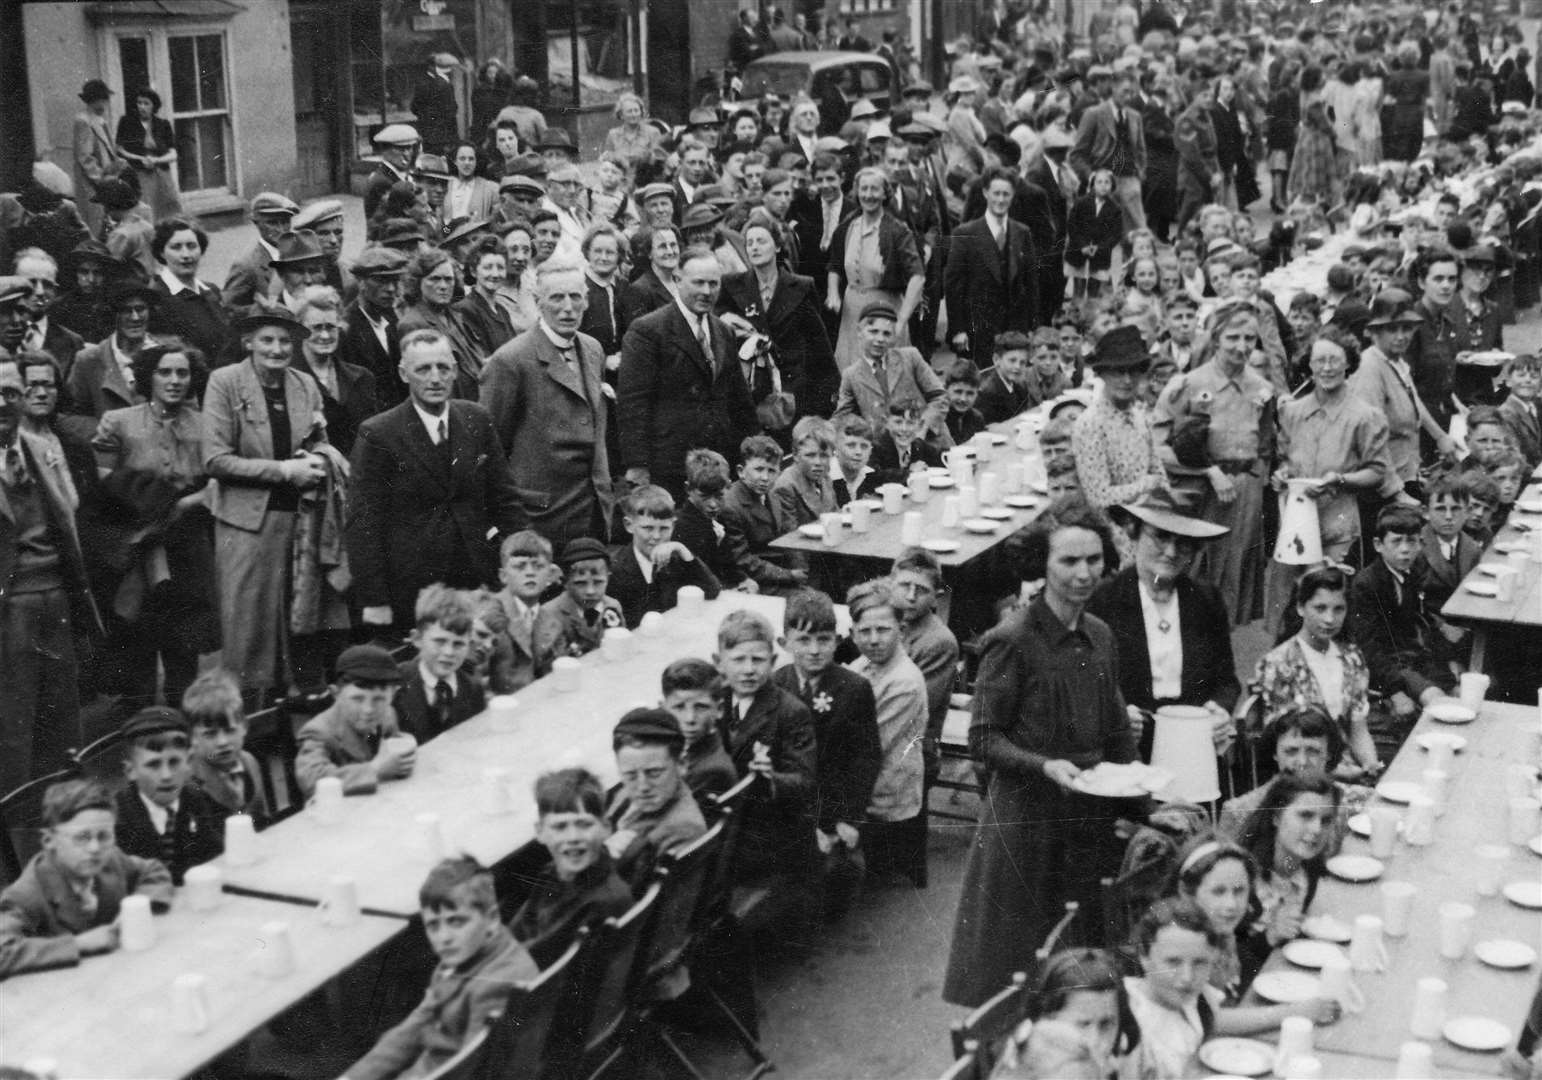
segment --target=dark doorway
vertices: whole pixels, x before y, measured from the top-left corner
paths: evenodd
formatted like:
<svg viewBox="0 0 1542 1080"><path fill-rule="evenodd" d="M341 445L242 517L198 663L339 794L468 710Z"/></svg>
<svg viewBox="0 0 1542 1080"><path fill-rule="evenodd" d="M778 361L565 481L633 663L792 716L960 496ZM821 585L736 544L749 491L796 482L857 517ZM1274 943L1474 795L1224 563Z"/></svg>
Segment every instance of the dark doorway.
<svg viewBox="0 0 1542 1080"><path fill-rule="evenodd" d="M348 43L337 5L326 3L296 3L290 7L297 150L296 196L304 198L346 190L347 148L345 116Z"/></svg>

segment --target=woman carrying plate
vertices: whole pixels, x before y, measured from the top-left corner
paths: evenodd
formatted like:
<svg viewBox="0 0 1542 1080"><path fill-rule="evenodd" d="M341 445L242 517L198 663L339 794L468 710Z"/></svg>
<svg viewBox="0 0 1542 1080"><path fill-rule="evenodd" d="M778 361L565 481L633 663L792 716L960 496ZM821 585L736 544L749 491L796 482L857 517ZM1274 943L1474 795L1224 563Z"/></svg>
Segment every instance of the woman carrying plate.
<svg viewBox="0 0 1542 1080"><path fill-rule="evenodd" d="M1114 830L1115 819L1133 813L1129 803L1086 795L1077 788L1080 774L1103 762L1130 763L1135 757L1135 739L1120 693L1114 637L1105 623L1084 611L1101 577L1110 530L1106 520L1078 497L1054 502L1022 535L1023 579L1045 581L1041 595L1005 617L983 639L970 734L971 754L990 771L988 790L969 855L943 995L951 1003L974 1007L1009 983L1014 972L1033 969L1034 954L1071 899L1082 905L1065 944L1083 943L1102 928L1100 879L1116 874L1123 847Z"/></svg>

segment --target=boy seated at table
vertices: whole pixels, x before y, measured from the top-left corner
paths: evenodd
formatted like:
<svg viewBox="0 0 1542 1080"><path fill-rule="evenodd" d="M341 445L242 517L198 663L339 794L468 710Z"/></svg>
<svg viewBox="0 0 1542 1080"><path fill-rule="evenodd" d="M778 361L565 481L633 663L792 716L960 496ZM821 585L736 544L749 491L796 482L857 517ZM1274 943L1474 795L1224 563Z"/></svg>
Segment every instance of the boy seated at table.
<svg viewBox="0 0 1542 1080"><path fill-rule="evenodd" d="M511 693L515 688L514 666L515 661L510 632L510 620L497 594L489 588L461 590L460 595L473 613L467 655L460 669L461 675L476 682L487 696Z"/></svg>
<svg viewBox="0 0 1542 1080"><path fill-rule="evenodd" d="M1463 531L1469 508L1467 491L1458 475L1448 472L1431 481L1426 490L1425 505L1426 523L1422 531L1419 564L1425 584L1425 601L1440 637L1433 639L1443 659L1462 661L1467 652L1465 643L1469 635L1467 628L1445 621L1439 614L1444 605L1480 560L1482 552L1480 546Z"/></svg>
<svg viewBox="0 0 1542 1080"><path fill-rule="evenodd" d="M771 547L771 542L781 535L770 499L770 491L781 468L781 447L767 435L745 437L739 448L738 479L725 491L719 519L737 554L739 565L747 575L755 580L762 591L793 588L807 581L807 571L797 553L783 553Z"/></svg>
<svg viewBox="0 0 1542 1080"><path fill-rule="evenodd" d="M240 687L235 677L224 669L213 669L198 676L182 694L182 711L188 722L191 741L191 782L198 787L228 814L247 814L258 828L262 828L270 813L260 780L261 772L257 759L243 748L247 730Z"/></svg>
<svg viewBox="0 0 1542 1080"><path fill-rule="evenodd" d="M1476 406L1469 410L1466 419L1467 427L1466 442L1469 453L1460 466L1465 470L1476 468L1489 469L1493 462L1505 451L1514 449L1514 440L1509 428L1497 409L1489 406Z"/></svg>
<svg viewBox="0 0 1542 1080"><path fill-rule="evenodd" d="M1493 519L1497 523L1507 519L1524 486L1528 473L1525 461L1518 451L1508 447L1492 457L1485 470L1496 485L1498 497L1493 513Z"/></svg>
<svg viewBox="0 0 1542 1080"><path fill-rule="evenodd" d="M1463 469L1459 476L1461 485L1467 496L1468 511L1463 530L1480 548L1486 547L1493 538L1497 528L1494 512L1499 500L1499 487L1482 468Z"/></svg>
<svg viewBox="0 0 1542 1080"><path fill-rule="evenodd" d="M1388 761L1395 755L1420 708L1445 695L1456 685L1450 666L1438 658L1432 641L1433 629L1416 564L1422 548L1423 514L1416 508L1393 503L1378 514L1372 538L1376 558L1352 579L1347 630L1366 658L1372 689L1392 696L1393 713L1400 719L1378 732L1373 721L1379 760Z"/></svg>
<svg viewBox="0 0 1542 1080"><path fill-rule="evenodd" d="M611 555L598 539L579 537L569 540L557 560L564 574L562 594L541 605L536 615L533 632L536 677L542 677L549 673L556 657L581 657L600 647L605 629L625 626L625 616L620 603L608 594L611 577Z"/></svg>
<svg viewBox="0 0 1542 1080"><path fill-rule="evenodd" d="M947 431L955 444L967 443L974 435L985 429L987 422L980 409L976 407L981 393L981 380L979 370L971 360L958 359L942 373L947 411L944 421Z"/></svg>
<svg viewBox="0 0 1542 1080"><path fill-rule="evenodd" d="M996 336L993 356L994 368L982 381L979 396L978 407L987 424L994 424L1013 418L1045 398L1033 398L1029 381L1033 342L1029 335L1020 331L1006 331ZM1058 371L1058 335L1053 362L1056 368L1052 377L1064 378Z"/></svg>
<svg viewBox="0 0 1542 1080"><path fill-rule="evenodd" d="M380 783L410 777L415 765L415 748L393 747L392 742L401 732L391 703L402 677L388 650L375 645L356 645L342 651L336 663L332 705L302 726L297 736L296 779L305 797L313 795L317 782L324 777L339 777L345 795L373 795Z"/></svg>
<svg viewBox="0 0 1542 1080"><path fill-rule="evenodd" d="M885 431L875 439L871 460L877 484L893 482L906 483L910 472L923 471L929 467L941 467L943 462L940 450L921 437L928 409L918 398L903 398L891 403Z"/></svg>
<svg viewBox="0 0 1542 1080"><path fill-rule="evenodd" d="M1062 456L1046 465L1046 488L1048 496L1052 501L1068 495L1082 495L1082 489L1074 459Z"/></svg>
<svg viewBox="0 0 1542 1080"><path fill-rule="evenodd" d="M874 441L873 425L864 417L852 414L835 421L837 435L835 467L832 471L832 484L835 490L837 503L843 507L854 499L874 495L877 484L876 472L870 464Z"/></svg>
<svg viewBox="0 0 1542 1080"><path fill-rule="evenodd" d="M538 817L535 837L546 848L550 858L537 874L530 892L508 926L539 967L545 969L561 956L581 928L625 912L632 903L631 890L618 874L604 843L611 832L605 815L605 793L600 781L585 769L569 768L541 775L534 788Z"/></svg>
<svg viewBox="0 0 1542 1080"><path fill-rule="evenodd" d="M1501 381L1508 390L1508 394L1498 407L1498 412L1508 428L1518 451L1525 460L1528 473L1542 463L1542 410L1537 400L1542 391L1542 357L1534 353L1518 354L1507 361L1501 375Z"/></svg>
<svg viewBox="0 0 1542 1080"><path fill-rule="evenodd" d="M685 779L683 759L685 737L677 717L663 708L643 708L630 709L614 727L612 743L620 784L613 790L606 814L612 831L605 845L616 862L617 873L637 892L641 892L660 857L704 835L708 827L697 800Z"/></svg>
<svg viewBox="0 0 1542 1080"><path fill-rule="evenodd" d="M145 895L158 912L169 908L174 891L169 870L160 861L127 855L116 846L116 805L108 788L94 780L69 780L49 786L41 802L42 850L29 861L19 877L0 894L0 979L27 972L74 966L83 957L113 951L118 945L117 919L123 898L130 895Z"/></svg>
<svg viewBox="0 0 1542 1080"><path fill-rule="evenodd" d="M723 721L725 747L741 778L755 772L769 780L769 799L749 808L741 837L741 867L747 878L782 872L800 875L808 869L813 844L807 828L807 804L815 785L815 737L811 713L797 697L771 682L777 635L765 617L744 609L728 613L719 625L715 660L725 685Z"/></svg>
<svg viewBox="0 0 1542 1080"><path fill-rule="evenodd" d="M190 736L186 720L177 710L163 706L150 706L134 714L120 729L127 786L117 794L117 847L127 855L159 860L171 873L173 884L181 885L187 869L218 857L223 851L223 822L228 813L199 787L190 783Z"/></svg>
<svg viewBox="0 0 1542 1080"><path fill-rule="evenodd" d="M542 597L550 587L557 572L553 562L553 549L550 540L533 530L521 530L506 537L501 545L499 578L502 585L497 597L507 616L509 625L506 637L512 657L509 691L521 689L537 677L534 633Z"/></svg>
<svg viewBox="0 0 1542 1080"><path fill-rule="evenodd" d="M676 520L676 509L673 497L662 487L647 485L633 490L625 501L623 523L631 538L630 543L612 552L609 595L620 604L628 628L635 628L647 612L663 612L675 606L679 589L688 584L701 589L707 599L714 599L722 589L718 579L684 544L672 539Z"/></svg>
<svg viewBox="0 0 1542 1080"><path fill-rule="evenodd" d="M860 830L882 759L873 689L866 679L835 662L839 640L834 603L827 594L813 590L802 590L787 598L781 644L793 660L773 673L772 683L801 701L812 718L815 743L815 780L809 814L814 824L816 845L828 857L840 847L854 853L860 847ZM849 890L831 890L827 881L826 917L838 917L850 903Z"/></svg>
<svg viewBox="0 0 1542 1080"><path fill-rule="evenodd" d="M771 489L771 503L778 527L784 532L818 521L821 514L840 510L831 480L831 463L838 439L832 422L816 416L805 416L795 424L792 435L792 463L782 470Z"/></svg>
<svg viewBox="0 0 1542 1080"><path fill-rule="evenodd" d="M501 923L492 875L470 857L444 859L431 870L419 890L420 915L426 937L439 962L422 1002L400 1023L383 1034L370 1051L345 1072L343 1080L405 1080L429 1075L455 1055L469 1039L503 1011L514 985L534 979L540 974L529 953Z"/></svg>
<svg viewBox="0 0 1542 1080"><path fill-rule="evenodd" d="M928 776L934 776L938 765L937 749L951 696L957 683L960 649L956 636L936 613L936 605L943 588L942 568L935 555L921 548L909 548L893 563L888 581L899 616L904 650L923 675L927 690L927 717L925 751Z"/></svg>
<svg viewBox="0 0 1542 1080"><path fill-rule="evenodd" d="M1041 459L1047 472L1058 462L1064 461L1074 464L1074 452L1072 448L1072 434L1074 427L1074 417L1055 415L1047 420L1039 434L1038 443Z"/></svg>
<svg viewBox="0 0 1542 1080"><path fill-rule="evenodd" d="M742 537L731 537L721 519L725 494L730 482L728 462L720 453L705 449L693 449L686 455L686 502L681 506L675 529L675 538L689 549L718 579L721 585L751 593L758 592L758 584L747 574L736 555L736 543L742 543Z"/></svg>
<svg viewBox="0 0 1542 1080"><path fill-rule="evenodd" d="M686 784L703 806L708 795L720 795L732 788L739 778L738 772L723 745L721 730L723 678L713 663L697 658L687 658L671 662L662 673L661 682L663 708L674 716L681 729L684 742L683 765Z"/></svg>
<svg viewBox="0 0 1542 1080"><path fill-rule="evenodd" d="M450 728L482 712L486 706L485 692L476 680L460 673L469 650L473 618L471 607L459 593L443 585L435 584L420 590L415 609L415 628L409 639L417 648L417 657L399 664L401 680L393 702L400 730L414 736L419 743L426 743Z"/></svg>

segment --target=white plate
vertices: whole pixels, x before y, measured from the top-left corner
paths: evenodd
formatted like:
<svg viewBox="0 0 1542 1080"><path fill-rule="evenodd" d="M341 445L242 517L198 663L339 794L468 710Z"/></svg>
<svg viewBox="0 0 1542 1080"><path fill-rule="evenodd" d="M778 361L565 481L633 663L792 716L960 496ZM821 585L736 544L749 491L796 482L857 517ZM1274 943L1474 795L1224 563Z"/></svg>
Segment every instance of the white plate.
<svg viewBox="0 0 1542 1080"><path fill-rule="evenodd" d="M1005 445L1009 440L1007 436L1003 434L990 431L989 436L993 445Z"/></svg>
<svg viewBox="0 0 1542 1080"><path fill-rule="evenodd" d="M926 550L939 554L953 553L960 550L961 545L958 541L946 539L929 539L923 541L921 545Z"/></svg>
<svg viewBox="0 0 1542 1080"><path fill-rule="evenodd" d="M1511 902L1519 906L1532 909L1542 909L1542 882L1536 881L1517 881L1503 887L1502 894Z"/></svg>
<svg viewBox="0 0 1542 1080"><path fill-rule="evenodd" d="M1384 781L1375 788L1376 794L1388 802L1399 804L1407 804L1417 795L1421 794L1423 789L1420 784L1409 781Z"/></svg>
<svg viewBox="0 0 1542 1080"><path fill-rule="evenodd" d="M960 524L967 532L979 534L994 534L999 527L998 522L982 517L964 519Z"/></svg>
<svg viewBox="0 0 1542 1080"><path fill-rule="evenodd" d="M1374 880L1383 874L1385 867L1381 861L1370 856L1356 855L1338 855L1326 861L1325 868L1331 875L1348 882L1366 882Z"/></svg>
<svg viewBox="0 0 1542 1080"><path fill-rule="evenodd" d="M1236 1076L1264 1076L1272 1070L1276 1049L1269 1044L1253 1039L1224 1037L1210 1040L1199 1047L1198 1056L1201 1063L1211 1070Z"/></svg>
<svg viewBox="0 0 1542 1080"><path fill-rule="evenodd" d="M1511 1031L1506 1025L1486 1017L1474 1016L1460 1016L1447 1021L1442 1030L1442 1034L1447 1041L1465 1049L1484 1052L1492 1052L1505 1049L1511 1041Z"/></svg>
<svg viewBox="0 0 1542 1080"><path fill-rule="evenodd" d="M818 523L808 523L798 527L799 534L805 537L816 539L822 538L824 534L822 525Z"/></svg>
<svg viewBox="0 0 1542 1080"><path fill-rule="evenodd" d="M1352 927L1347 923L1328 915L1319 915L1306 918L1302 923L1302 932L1315 940L1341 944L1348 943L1352 937Z"/></svg>
<svg viewBox="0 0 1542 1080"><path fill-rule="evenodd" d="M1428 706L1427 711L1432 719L1445 724L1464 724L1472 722L1476 717L1475 711L1455 701L1437 701Z"/></svg>
<svg viewBox="0 0 1542 1080"><path fill-rule="evenodd" d="M1416 744L1426 751L1430 751L1435 744L1442 743L1450 743L1453 753L1460 753L1467 746L1467 740L1459 735L1441 731L1422 732L1415 737Z"/></svg>
<svg viewBox="0 0 1542 1080"><path fill-rule="evenodd" d="M883 509L883 503L881 499L858 499L853 502L858 503L868 506L873 513L881 513Z"/></svg>
<svg viewBox="0 0 1542 1080"><path fill-rule="evenodd" d="M1004 497L1003 501L1008 507L1025 508L1034 508L1042 501L1042 497L1030 494L1009 494Z"/></svg>
<svg viewBox="0 0 1542 1080"><path fill-rule="evenodd" d="M1015 516L1012 510L1006 507L989 507L981 509L980 513L982 517L998 521L1010 520Z"/></svg>
<svg viewBox="0 0 1542 1080"><path fill-rule="evenodd" d="M1480 961L1493 967L1504 969L1521 969L1529 967L1536 961L1536 952L1530 946L1518 941L1499 939L1491 939L1476 943L1473 949L1474 954Z"/></svg>
<svg viewBox="0 0 1542 1080"><path fill-rule="evenodd" d="M1116 764L1104 762L1078 774L1072 785L1084 793L1102 797L1117 798L1141 797L1166 787L1174 778L1171 772L1139 762Z"/></svg>
<svg viewBox="0 0 1542 1080"><path fill-rule="evenodd" d="M1542 856L1542 834L1532 838L1527 842L1527 846L1537 855Z"/></svg>
<svg viewBox="0 0 1542 1080"><path fill-rule="evenodd" d="M1484 580L1472 580L1464 583L1462 587L1466 591L1475 595L1490 597L1496 597L1498 590L1497 583Z"/></svg>
<svg viewBox="0 0 1542 1080"><path fill-rule="evenodd" d="M1309 938L1299 938L1286 943L1281 951L1288 961L1300 967L1316 970L1321 968L1331 959L1337 957L1348 957L1338 945Z"/></svg>
<svg viewBox="0 0 1542 1080"><path fill-rule="evenodd" d="M1254 979L1252 987L1258 995L1268 1001L1283 1004L1292 1004L1306 1001L1318 996L1320 992L1320 979L1304 972L1282 970L1263 972Z"/></svg>
<svg viewBox="0 0 1542 1080"><path fill-rule="evenodd" d="M951 475L934 473L929 475L929 483L930 487L940 489L954 487L954 481Z"/></svg>
<svg viewBox="0 0 1542 1080"><path fill-rule="evenodd" d="M1498 577L1501 573L1511 569L1509 563L1493 562L1488 563L1481 563L1476 567L1477 571L1491 577Z"/></svg>
<svg viewBox="0 0 1542 1080"><path fill-rule="evenodd" d="M1495 550L1507 554L1518 552L1530 553L1532 546L1522 540L1508 540L1499 542L1494 545Z"/></svg>
<svg viewBox="0 0 1542 1080"><path fill-rule="evenodd" d="M1514 509L1521 512L1532 514L1542 514L1542 499L1533 499L1518 500L1514 505Z"/></svg>

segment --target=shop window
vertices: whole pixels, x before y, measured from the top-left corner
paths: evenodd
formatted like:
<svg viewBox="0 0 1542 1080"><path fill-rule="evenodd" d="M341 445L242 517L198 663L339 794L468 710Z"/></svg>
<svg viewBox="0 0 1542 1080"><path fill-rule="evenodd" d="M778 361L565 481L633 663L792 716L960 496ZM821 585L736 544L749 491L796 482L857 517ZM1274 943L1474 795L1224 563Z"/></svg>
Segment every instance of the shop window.
<svg viewBox="0 0 1542 1080"><path fill-rule="evenodd" d="M633 89L637 70L633 12L630 0L548 0L546 12L548 99L554 104L584 107L613 105L621 93Z"/></svg>

